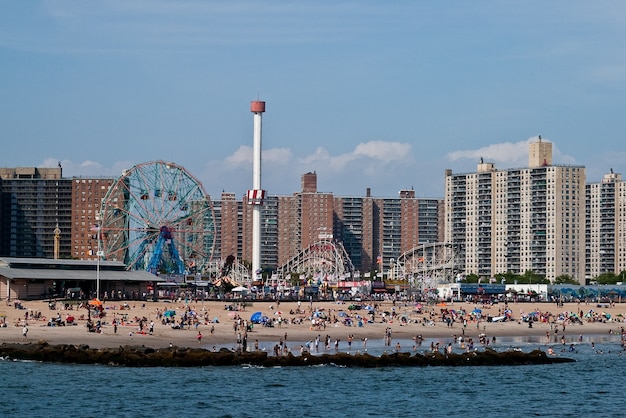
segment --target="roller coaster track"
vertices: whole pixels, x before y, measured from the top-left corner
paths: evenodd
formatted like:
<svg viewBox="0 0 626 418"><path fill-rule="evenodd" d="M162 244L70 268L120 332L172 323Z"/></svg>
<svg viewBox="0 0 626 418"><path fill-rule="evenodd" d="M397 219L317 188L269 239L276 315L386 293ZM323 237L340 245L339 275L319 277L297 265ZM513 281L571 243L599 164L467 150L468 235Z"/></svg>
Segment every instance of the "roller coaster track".
<svg viewBox="0 0 626 418"><path fill-rule="evenodd" d="M351 275L354 271L354 267L346 251L341 243L331 240L320 240L310 245L279 268L277 272L279 276L286 277L292 273L303 274L309 277L319 276L321 273L326 277L331 277L335 279Z"/></svg>
<svg viewBox="0 0 626 418"><path fill-rule="evenodd" d="M430 243L421 245L401 254L395 262L392 269L392 279L398 281L406 281L415 286L420 287L426 286L431 287L439 283L445 283L452 282L456 273L462 269L458 253L453 245L448 243L438 242L440 243Z"/></svg>

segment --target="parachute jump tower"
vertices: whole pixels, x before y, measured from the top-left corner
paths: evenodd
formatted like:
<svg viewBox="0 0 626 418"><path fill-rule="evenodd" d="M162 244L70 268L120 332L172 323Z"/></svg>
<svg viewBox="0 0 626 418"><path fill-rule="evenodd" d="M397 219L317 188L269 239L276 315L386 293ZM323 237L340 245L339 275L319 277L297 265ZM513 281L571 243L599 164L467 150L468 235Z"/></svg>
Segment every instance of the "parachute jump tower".
<svg viewBox="0 0 626 418"><path fill-rule="evenodd" d="M251 112L253 113L254 123L253 156L253 188L247 192L248 204L253 205L253 220L252 243L252 274L253 280L259 279L261 272L260 266L261 222L261 208L265 195L265 191L261 186L261 163L262 141L262 115L265 111L265 101L251 101Z"/></svg>

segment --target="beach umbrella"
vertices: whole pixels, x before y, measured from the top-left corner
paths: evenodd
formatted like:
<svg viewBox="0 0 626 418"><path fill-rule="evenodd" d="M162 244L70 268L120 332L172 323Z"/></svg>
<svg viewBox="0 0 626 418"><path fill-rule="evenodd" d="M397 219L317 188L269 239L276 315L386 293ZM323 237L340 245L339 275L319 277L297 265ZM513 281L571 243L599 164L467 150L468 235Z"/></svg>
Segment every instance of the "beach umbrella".
<svg viewBox="0 0 626 418"><path fill-rule="evenodd" d="M176 314L175 310L169 310L165 311L163 315L166 317L172 317L176 315Z"/></svg>
<svg viewBox="0 0 626 418"><path fill-rule="evenodd" d="M254 323L261 323L263 315L262 312L259 311L254 313L251 316L250 321Z"/></svg>
<svg viewBox="0 0 626 418"><path fill-rule="evenodd" d="M89 305L96 306L102 306L102 301L96 298L94 298L88 302Z"/></svg>
<svg viewBox="0 0 626 418"><path fill-rule="evenodd" d="M283 314L282 311L278 311L274 312L274 315L282 315Z"/></svg>
<svg viewBox="0 0 626 418"><path fill-rule="evenodd" d="M472 313L477 314L483 313L482 312L482 310L478 308L475 308L472 312Z"/></svg>

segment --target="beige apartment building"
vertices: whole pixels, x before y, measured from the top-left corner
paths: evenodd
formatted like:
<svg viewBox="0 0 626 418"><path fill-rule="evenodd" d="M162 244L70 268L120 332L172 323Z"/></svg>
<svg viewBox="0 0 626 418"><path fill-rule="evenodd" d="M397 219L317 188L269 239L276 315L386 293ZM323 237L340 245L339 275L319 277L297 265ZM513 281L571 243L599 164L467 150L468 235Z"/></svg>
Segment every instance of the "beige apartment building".
<svg viewBox="0 0 626 418"><path fill-rule="evenodd" d="M489 278L499 273L525 274L528 270L552 280L562 275L567 275L583 283L585 278L585 168L581 166L552 165L552 143L542 141L540 136L538 141L529 144L529 167L500 170L496 169L495 165L481 160L475 173L452 174L451 170L446 170L445 187L445 241L456 245L465 264L465 273Z"/></svg>
<svg viewBox="0 0 626 418"><path fill-rule="evenodd" d="M622 274L626 268L626 186L620 173L614 173L612 168L609 173L605 174L601 182L586 184L586 279L592 279L604 273Z"/></svg>

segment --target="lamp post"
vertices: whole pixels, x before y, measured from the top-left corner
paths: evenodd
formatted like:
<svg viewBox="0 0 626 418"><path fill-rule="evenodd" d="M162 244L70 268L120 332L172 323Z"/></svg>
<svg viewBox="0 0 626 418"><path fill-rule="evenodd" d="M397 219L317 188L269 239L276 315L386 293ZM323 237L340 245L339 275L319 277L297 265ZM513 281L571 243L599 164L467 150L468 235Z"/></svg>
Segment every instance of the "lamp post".
<svg viewBox="0 0 626 418"><path fill-rule="evenodd" d="M101 235L101 229L102 219L101 214L99 211L95 216L97 224L97 233L96 237L97 241L96 264L96 299L99 299L100 295L100 258L102 254L100 243Z"/></svg>

